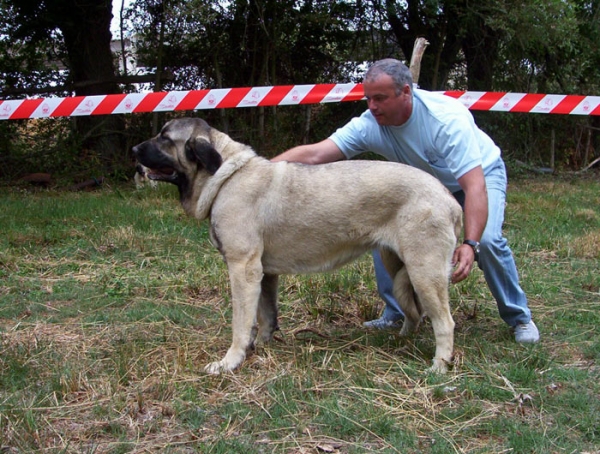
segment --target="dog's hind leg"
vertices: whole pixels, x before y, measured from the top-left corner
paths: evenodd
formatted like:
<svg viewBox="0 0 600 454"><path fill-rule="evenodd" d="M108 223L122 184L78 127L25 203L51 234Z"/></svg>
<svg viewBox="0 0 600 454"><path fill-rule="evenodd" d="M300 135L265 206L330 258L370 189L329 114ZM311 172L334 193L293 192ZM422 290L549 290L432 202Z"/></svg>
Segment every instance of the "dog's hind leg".
<svg viewBox="0 0 600 454"><path fill-rule="evenodd" d="M400 336L406 336L417 331L421 320L422 314L421 308L415 296L415 292L409 277L406 267L402 267L396 274L394 278L394 295L403 311L405 316L402 328L400 332Z"/></svg>
<svg viewBox="0 0 600 454"><path fill-rule="evenodd" d="M393 279L393 293L401 308L405 315L405 319L399 335L405 336L417 330L421 317L421 311L415 299L414 290L404 264L395 252L386 248L381 248L380 254L385 267L388 272Z"/></svg>
<svg viewBox="0 0 600 454"><path fill-rule="evenodd" d="M450 311L448 287L449 282L447 266L443 263L436 266L436 262L431 260L425 260L421 263L429 263L429 266L408 267L412 285L423 310L430 319L435 336L436 348L432 366L430 370L437 373L445 373L453 358L454 329L455 325Z"/></svg>
<svg viewBox="0 0 600 454"><path fill-rule="evenodd" d="M263 342L269 342L272 338L274 332L279 329L278 322L278 310L277 306L278 298L278 275L264 274L261 284L261 293L259 301L257 317L258 321L258 341Z"/></svg>
<svg viewBox="0 0 600 454"><path fill-rule="evenodd" d="M231 285L233 311L232 328L232 343L225 356L222 360L208 364L205 368L206 373L215 374L233 370L240 366L246 357L247 350L252 349L257 332L256 328L259 299L261 294L262 268L259 257L248 260L244 260L228 263Z"/></svg>

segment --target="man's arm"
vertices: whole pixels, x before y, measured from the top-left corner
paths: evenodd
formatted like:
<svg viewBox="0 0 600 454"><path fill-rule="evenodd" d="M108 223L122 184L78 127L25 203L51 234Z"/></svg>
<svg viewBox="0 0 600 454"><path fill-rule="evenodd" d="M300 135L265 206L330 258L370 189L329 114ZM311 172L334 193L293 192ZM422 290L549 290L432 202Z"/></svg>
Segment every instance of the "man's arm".
<svg viewBox="0 0 600 454"><path fill-rule="evenodd" d="M290 149L271 159L272 162L284 161L293 162L298 162L308 164L318 164L342 160L346 158L345 157L337 145L330 139L326 139L317 143L298 146Z"/></svg>
<svg viewBox="0 0 600 454"><path fill-rule="evenodd" d="M486 185L482 167L478 166L463 175L458 181L465 194L464 213L464 239L467 239L479 242L486 226L488 214L488 201ZM456 283L465 279L471 271L475 257L473 249L468 245L462 244L455 251L453 258L455 269L452 275L452 282Z"/></svg>

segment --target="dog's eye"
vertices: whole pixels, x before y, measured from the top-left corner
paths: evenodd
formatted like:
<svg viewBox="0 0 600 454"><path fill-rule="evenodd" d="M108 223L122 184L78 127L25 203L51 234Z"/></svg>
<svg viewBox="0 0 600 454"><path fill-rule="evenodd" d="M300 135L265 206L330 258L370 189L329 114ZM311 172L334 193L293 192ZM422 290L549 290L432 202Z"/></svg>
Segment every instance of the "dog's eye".
<svg viewBox="0 0 600 454"><path fill-rule="evenodd" d="M169 145L174 143L174 142L170 137L162 135L160 135L158 139L159 142L164 143Z"/></svg>

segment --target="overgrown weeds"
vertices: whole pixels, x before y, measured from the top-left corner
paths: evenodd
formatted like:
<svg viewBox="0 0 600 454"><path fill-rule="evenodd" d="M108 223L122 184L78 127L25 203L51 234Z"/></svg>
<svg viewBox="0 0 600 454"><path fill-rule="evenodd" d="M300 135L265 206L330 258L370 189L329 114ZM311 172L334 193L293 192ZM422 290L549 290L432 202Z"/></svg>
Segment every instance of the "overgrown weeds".
<svg viewBox="0 0 600 454"><path fill-rule="evenodd" d="M380 309L369 256L333 274L282 277L280 331L272 345L260 346L239 371L221 376L205 376L201 367L224 354L230 343L228 277L220 256L208 243L206 225L184 217L172 188L138 191L127 188L106 189L103 193L7 192L2 197L0 224L0 451L73 453L172 452L388 453L597 452L600 448L600 389L597 364L600 353L600 278L597 266L600 248L600 182L545 177L511 182L506 228L542 339L540 344L520 347L500 318L479 271L450 290L456 327L456 366L446 377L426 374L434 349L431 326L426 322L418 334L404 340L392 332L365 332L361 322L377 315Z"/></svg>

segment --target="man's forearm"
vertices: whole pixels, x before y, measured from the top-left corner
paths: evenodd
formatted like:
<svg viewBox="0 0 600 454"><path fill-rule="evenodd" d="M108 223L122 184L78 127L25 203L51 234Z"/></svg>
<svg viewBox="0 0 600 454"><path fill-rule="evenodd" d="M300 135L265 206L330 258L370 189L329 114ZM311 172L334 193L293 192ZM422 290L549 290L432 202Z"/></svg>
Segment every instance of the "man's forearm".
<svg viewBox="0 0 600 454"><path fill-rule="evenodd" d="M310 163L311 157L310 150L308 145L302 145L290 149L278 155L271 159L272 162L286 161L291 162Z"/></svg>
<svg viewBox="0 0 600 454"><path fill-rule="evenodd" d="M467 194L465 198L464 216L465 220L464 225L464 239L473 240L479 242L487 223L488 213L488 205L487 192L485 190L481 193L475 194Z"/></svg>
<svg viewBox="0 0 600 454"><path fill-rule="evenodd" d="M482 168L478 166L465 174L458 180L465 194L464 209L464 239L467 239L479 242L487 223L488 213L488 201L486 184Z"/></svg>
<svg viewBox="0 0 600 454"><path fill-rule="evenodd" d="M326 139L320 142L312 144L302 145L292 148L271 159L272 162L284 161L293 162L297 162L307 164L319 164L337 161L344 159L345 157L335 143L329 139Z"/></svg>

